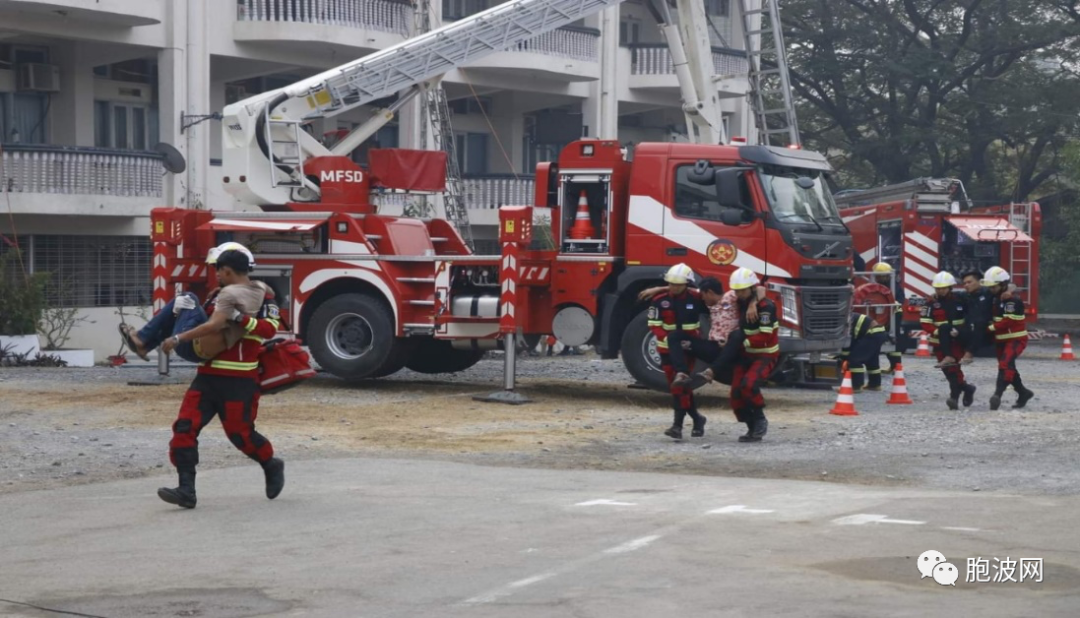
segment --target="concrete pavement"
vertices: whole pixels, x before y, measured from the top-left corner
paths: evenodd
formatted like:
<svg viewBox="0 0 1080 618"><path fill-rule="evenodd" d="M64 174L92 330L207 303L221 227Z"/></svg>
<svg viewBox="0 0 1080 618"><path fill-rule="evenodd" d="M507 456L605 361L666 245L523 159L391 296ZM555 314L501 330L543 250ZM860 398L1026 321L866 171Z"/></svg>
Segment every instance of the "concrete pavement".
<svg viewBox="0 0 1080 618"><path fill-rule="evenodd" d="M674 616L1072 616L1080 605L1080 534L1073 523L1080 498L1016 496L977 492L953 493L806 482L654 474L483 467L430 461L341 459L288 463L286 491L274 502L263 497L261 469L253 465L199 473L199 508L188 512L157 500L156 487L175 482L171 476L0 496L0 616L57 616L18 603L100 617L195 616L230 618L249 616L515 616L659 617ZM920 576L916 558L926 550L939 550L959 571L955 587ZM1017 563L1008 576L1021 579L1020 559L1041 559L1041 582L1033 581L1036 562L1028 562L1025 582L968 582L968 559L987 559L987 578L1003 577L1011 559Z"/></svg>

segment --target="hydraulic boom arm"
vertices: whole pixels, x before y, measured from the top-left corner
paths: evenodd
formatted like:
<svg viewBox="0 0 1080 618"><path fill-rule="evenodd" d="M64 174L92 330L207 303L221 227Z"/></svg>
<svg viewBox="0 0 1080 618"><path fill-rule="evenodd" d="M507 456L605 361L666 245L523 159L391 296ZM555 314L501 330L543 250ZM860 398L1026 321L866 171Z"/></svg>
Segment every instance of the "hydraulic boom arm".
<svg viewBox="0 0 1080 618"><path fill-rule="evenodd" d="M624 0L515 0L447 25L281 89L264 93L225 107L224 113L223 165L225 176L241 180L226 185L226 190L241 201L255 205L280 205L292 201L317 201L321 191L304 174L304 162L312 157L347 155L386 123L411 97L437 84L445 73L618 4ZM718 99L712 77L712 62L703 3L699 0L677 0L681 25L674 25L666 4L660 4L661 21L676 68L692 141L717 144L725 142ZM396 95L396 103L379 111L330 150L301 128L304 123L333 116ZM684 40L694 43L686 48Z"/></svg>

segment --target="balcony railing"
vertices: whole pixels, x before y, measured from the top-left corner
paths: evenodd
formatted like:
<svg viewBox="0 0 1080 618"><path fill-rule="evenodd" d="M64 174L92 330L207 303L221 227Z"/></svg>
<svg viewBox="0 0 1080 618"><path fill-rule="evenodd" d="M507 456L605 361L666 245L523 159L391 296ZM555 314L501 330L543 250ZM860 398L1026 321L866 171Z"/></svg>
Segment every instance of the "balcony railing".
<svg viewBox="0 0 1080 618"><path fill-rule="evenodd" d="M390 0L241 0L238 4L238 21L284 22L305 23L371 29L407 35L412 21L411 4Z"/></svg>
<svg viewBox="0 0 1080 618"><path fill-rule="evenodd" d="M674 68L668 47L662 44L655 45L649 44L634 44L628 46L632 53L632 75L665 75L674 74ZM718 48L713 47L712 52L714 75L747 75L749 68L748 61L745 52L741 50Z"/></svg>
<svg viewBox="0 0 1080 618"><path fill-rule="evenodd" d="M103 149L40 145L4 145L0 154L0 181L5 189L12 193L66 194L73 195L104 195L126 197L162 197L162 167L160 154Z"/></svg>
<svg viewBox="0 0 1080 618"><path fill-rule="evenodd" d="M600 34L599 30L568 26L544 33L532 39L517 44L513 51L536 53L548 55L566 57L577 60L592 62L597 62L599 58L598 43Z"/></svg>
<svg viewBox="0 0 1080 618"><path fill-rule="evenodd" d="M496 209L502 206L532 205L534 198L534 182L531 178L523 177L490 175L481 177L468 177L462 179L466 206L470 209Z"/></svg>

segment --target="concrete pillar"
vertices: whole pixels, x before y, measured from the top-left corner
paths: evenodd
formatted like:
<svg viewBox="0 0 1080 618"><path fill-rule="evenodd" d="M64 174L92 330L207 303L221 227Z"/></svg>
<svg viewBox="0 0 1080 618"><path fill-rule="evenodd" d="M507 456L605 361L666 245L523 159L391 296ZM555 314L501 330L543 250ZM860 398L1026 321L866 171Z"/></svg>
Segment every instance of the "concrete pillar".
<svg viewBox="0 0 1080 618"><path fill-rule="evenodd" d="M601 12L599 16L600 37L599 41L600 79L590 86L590 95L582 104L583 122L587 129L587 136L603 139L618 139L618 108L619 32L620 6L615 6Z"/></svg>
<svg viewBox="0 0 1080 618"><path fill-rule="evenodd" d="M186 44L187 22L187 8L184 0L169 0L168 20L165 25L166 46L158 52L160 140L177 148L188 162L189 171L192 163L187 141L181 133L180 115L186 108L187 92ZM180 174L165 174L164 179L164 204L172 206L186 205L186 189L188 182L188 171Z"/></svg>
<svg viewBox="0 0 1080 618"><path fill-rule="evenodd" d="M60 92L52 95L52 106L50 134L50 143L90 147L95 145L94 86L93 68L86 59L86 43L72 41L56 45L52 49L55 64L60 65Z"/></svg>
<svg viewBox="0 0 1080 618"><path fill-rule="evenodd" d="M203 115L211 113L210 88L210 57L207 37L208 21L207 0L187 0L186 61L186 103L184 111L191 115ZM184 129L188 150L188 174L187 193L184 205L190 208L204 208L207 194L211 131L220 130L220 125L212 120Z"/></svg>

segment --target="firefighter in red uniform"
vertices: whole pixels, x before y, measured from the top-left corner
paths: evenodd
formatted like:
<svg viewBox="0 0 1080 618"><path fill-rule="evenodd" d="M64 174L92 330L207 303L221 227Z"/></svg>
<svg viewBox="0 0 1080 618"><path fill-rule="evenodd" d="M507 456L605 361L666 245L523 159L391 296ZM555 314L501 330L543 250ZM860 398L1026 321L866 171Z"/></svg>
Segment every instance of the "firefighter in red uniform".
<svg viewBox="0 0 1080 618"><path fill-rule="evenodd" d="M739 442L760 442L767 432L768 422L764 414L765 402L760 389L772 372L779 355L779 329L776 304L766 298L758 299L754 289L760 282L758 276L749 268L739 268L731 274L729 288L736 292L742 318L740 327L745 337L739 358L734 369L730 394L731 406L738 421L747 424L748 433L739 437ZM755 302L757 310L756 316L748 315L747 308Z"/></svg>
<svg viewBox="0 0 1080 618"><path fill-rule="evenodd" d="M186 508L196 508L195 475L199 461L198 437L202 429L216 416L220 417L224 431L233 445L260 464L264 470L267 498L274 499L284 487L284 461L275 457L271 442L255 430L259 398L258 357L263 341L275 335L280 324L272 315L264 319L254 317L261 303L263 289L249 279L251 264L246 254L236 250L227 250L207 260L214 266L221 290L215 299L212 313L204 324L174 336L162 343L161 349L168 353L180 343L232 328L239 339L211 360L202 363L183 400L170 443L170 460L178 472L179 486L175 488L160 488L157 495L166 502ZM245 294L254 299L243 303ZM239 308L246 305L252 307L246 312Z"/></svg>
<svg viewBox="0 0 1080 618"><path fill-rule="evenodd" d="M1023 408L1035 393L1026 388L1016 367L1016 361L1026 348L1028 339L1026 325L1025 306L1020 298L1010 295L1005 299L1011 275L1001 267L995 266L986 271L982 282L996 298L993 308L992 322L988 328L995 341L999 368L994 395L990 399L990 410L997 410L1000 406L1001 398L1008 386L1012 385L1018 396L1014 409Z"/></svg>
<svg viewBox="0 0 1080 618"><path fill-rule="evenodd" d="M958 361L964 354L964 348L960 335L965 326L966 306L962 299L953 293L953 287L957 285L955 277L947 271L941 271L934 276L932 284L935 289L935 295L927 299L921 310L920 322L924 331L928 333L929 343L934 347L935 355L939 362L935 366L942 369L950 388L950 393L946 403L950 410L958 410L960 396L963 395L963 404L966 408L972 404L976 386L966 383L965 377Z"/></svg>
<svg viewBox="0 0 1080 618"><path fill-rule="evenodd" d="M863 284L857 287L854 294L853 305L855 312L867 315L872 318L874 323L870 325L871 334L884 334L886 337L879 337L882 346L888 339L889 324L900 310L900 306L896 302L895 295L889 287L890 279L889 275L894 272L892 266L885 262L879 262L873 266L874 280ZM886 353L890 366L887 373L893 373L901 360L901 355L899 351L894 350ZM879 345L877 354L881 354ZM878 374L880 378L880 368Z"/></svg>
<svg viewBox="0 0 1080 618"><path fill-rule="evenodd" d="M693 422L692 437L704 436L704 427L707 419L697 411L693 390L687 385L672 383L678 373L673 365L668 349L668 336L673 333L683 333L690 337L699 337L701 314L706 313L707 309L696 292L687 288L694 278L694 273L688 266L680 263L670 268L663 278L668 284L668 291L655 296L648 310L648 325L656 338L662 368L665 373L673 399L674 417L673 425L663 433L673 439L682 439L682 429L685 418L688 414ZM694 360L690 357L687 361L691 370Z"/></svg>

